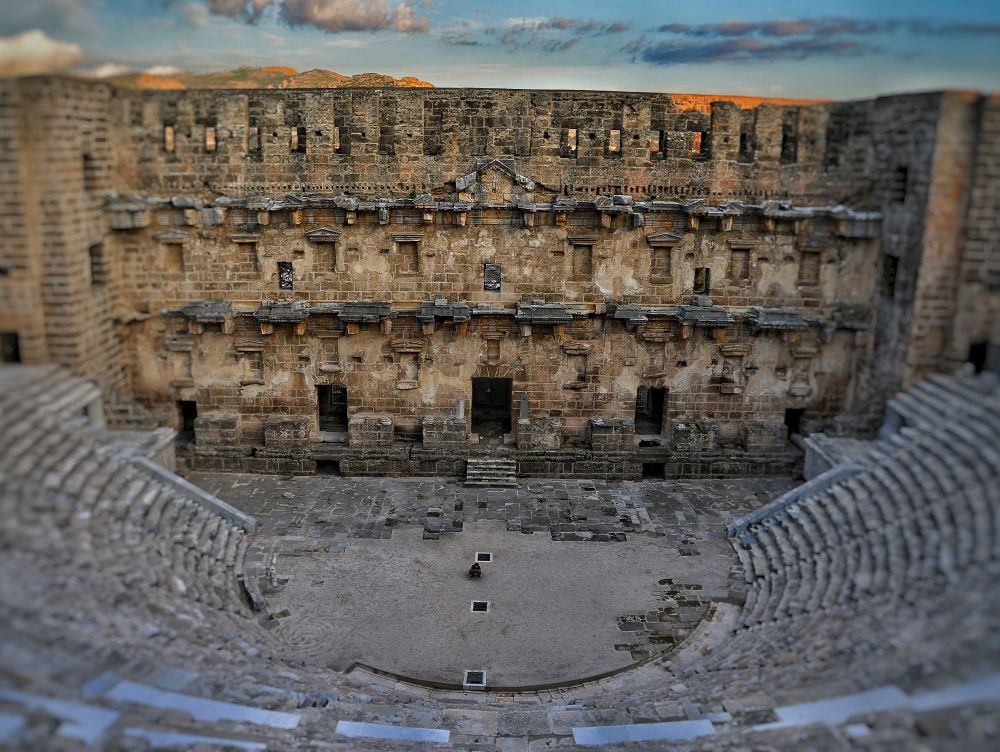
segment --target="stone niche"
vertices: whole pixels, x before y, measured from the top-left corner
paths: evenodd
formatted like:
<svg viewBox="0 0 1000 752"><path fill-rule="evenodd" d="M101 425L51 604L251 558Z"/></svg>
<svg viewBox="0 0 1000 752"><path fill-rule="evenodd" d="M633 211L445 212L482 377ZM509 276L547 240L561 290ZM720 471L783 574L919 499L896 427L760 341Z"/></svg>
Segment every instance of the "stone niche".
<svg viewBox="0 0 1000 752"><path fill-rule="evenodd" d="M628 419L592 418L588 421L587 435L592 451L609 453L634 451L638 444L638 438L633 421Z"/></svg>
<svg viewBox="0 0 1000 752"><path fill-rule="evenodd" d="M740 443L745 450L753 452L766 451L779 451L783 449L786 443L787 429L784 423L776 423L757 421L744 421L740 427Z"/></svg>
<svg viewBox="0 0 1000 752"><path fill-rule="evenodd" d="M271 416L266 419L264 425L264 440L266 448L272 450L281 450L300 449L305 447L309 438L311 419L305 416Z"/></svg>
<svg viewBox="0 0 1000 752"><path fill-rule="evenodd" d="M559 450L562 445L562 422L558 418L544 417L536 417L534 418L522 418L517 421L517 449L524 451L536 451Z"/></svg>
<svg viewBox="0 0 1000 752"><path fill-rule="evenodd" d="M240 443L239 432L239 416L231 414L223 414L219 415L209 415L196 417L194 426L196 441L199 445L224 446L235 446Z"/></svg>
<svg viewBox="0 0 1000 752"><path fill-rule="evenodd" d="M392 446L394 433L394 422L390 416L356 414L350 418L348 429L348 442L350 447L365 448L386 448Z"/></svg>
<svg viewBox="0 0 1000 752"><path fill-rule="evenodd" d="M677 451L706 451L715 449L719 428L718 421L703 419L693 420L678 420L672 421L671 433L673 449Z"/></svg>
<svg viewBox="0 0 1000 752"><path fill-rule="evenodd" d="M445 417L437 416L424 416L422 424L422 439L424 446L454 446L464 444L466 440L466 423L464 417L449 416Z"/></svg>

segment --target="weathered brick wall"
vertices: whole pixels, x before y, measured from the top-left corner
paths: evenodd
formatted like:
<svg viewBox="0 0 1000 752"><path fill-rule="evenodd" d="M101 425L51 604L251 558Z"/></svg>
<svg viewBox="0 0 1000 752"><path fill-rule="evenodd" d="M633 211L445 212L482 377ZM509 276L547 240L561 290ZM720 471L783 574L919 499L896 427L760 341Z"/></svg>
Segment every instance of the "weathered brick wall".
<svg viewBox="0 0 1000 752"><path fill-rule="evenodd" d="M32 78L3 83L0 101L7 105L0 118L9 149L1 149L4 168L17 179L3 184L10 193L10 244L4 239L4 263L10 263L14 272L4 283L7 313L20 319L11 322L23 336L26 360L45 359L63 364L77 373L96 376L110 385L124 385L126 376L121 337L114 323L121 299L122 276L105 241L104 193L112 187L114 159L109 87L64 79ZM44 343L40 339L39 326L44 324Z"/></svg>

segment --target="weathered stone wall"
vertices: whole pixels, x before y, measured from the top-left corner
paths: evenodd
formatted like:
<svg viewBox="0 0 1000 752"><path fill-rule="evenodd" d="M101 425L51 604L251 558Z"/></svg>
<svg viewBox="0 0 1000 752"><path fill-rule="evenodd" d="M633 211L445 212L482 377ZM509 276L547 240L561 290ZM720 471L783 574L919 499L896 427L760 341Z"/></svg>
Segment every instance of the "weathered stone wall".
<svg viewBox="0 0 1000 752"><path fill-rule="evenodd" d="M0 84L0 153L8 275L0 277L0 330L20 333L23 359L52 359L125 388L165 423L181 428L180 400L197 403L196 442L180 459L214 467L311 472L317 461L338 462L344 472L459 472L465 456L476 452L471 379L512 379L511 420L521 472L634 477L645 463L682 475L751 473L788 465L786 421L806 430L867 430L876 424L886 395L917 375L964 361L971 344L997 340L995 265L997 103L968 93L926 94L809 106L762 105L746 110L718 101L705 113L658 94L484 90L125 91L59 79L28 79ZM667 390L660 436L633 450L588 431L593 422L620 425L635 418L637 393ZM345 434L318 430L317 386L346 387L349 428ZM528 398L529 419L520 437L516 412L522 395ZM388 431L363 430L358 416L387 422ZM464 426L453 417L459 399L465 400ZM962 309L967 296L982 312Z"/></svg>

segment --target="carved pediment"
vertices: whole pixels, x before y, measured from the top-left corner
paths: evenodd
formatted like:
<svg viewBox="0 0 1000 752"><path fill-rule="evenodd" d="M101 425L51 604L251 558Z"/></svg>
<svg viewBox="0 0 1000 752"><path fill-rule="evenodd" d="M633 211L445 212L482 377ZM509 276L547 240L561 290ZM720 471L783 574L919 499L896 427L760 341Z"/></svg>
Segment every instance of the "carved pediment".
<svg viewBox="0 0 1000 752"><path fill-rule="evenodd" d="M533 191L535 186L532 180L516 172L511 160L485 160L477 163L475 171L455 180L455 184L461 198L487 204L505 204L516 203L524 198L525 194Z"/></svg>
<svg viewBox="0 0 1000 752"><path fill-rule="evenodd" d="M335 242L341 237L341 231L336 229L326 227L323 227L305 232L305 238L310 241L316 243L330 243Z"/></svg>
<svg viewBox="0 0 1000 752"><path fill-rule="evenodd" d="M661 232L648 235L647 238L647 243L652 246L673 246L678 244L682 241L682 236L668 232Z"/></svg>

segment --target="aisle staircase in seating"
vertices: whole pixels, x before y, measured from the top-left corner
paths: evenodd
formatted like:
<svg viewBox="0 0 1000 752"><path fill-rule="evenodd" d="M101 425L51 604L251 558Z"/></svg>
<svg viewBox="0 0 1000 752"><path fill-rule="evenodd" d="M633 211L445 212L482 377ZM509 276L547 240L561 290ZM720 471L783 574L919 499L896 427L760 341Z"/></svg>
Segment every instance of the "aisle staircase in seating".
<svg viewBox="0 0 1000 752"><path fill-rule="evenodd" d="M517 488L516 474L517 468L515 460L505 458L485 457L467 459L465 486Z"/></svg>

